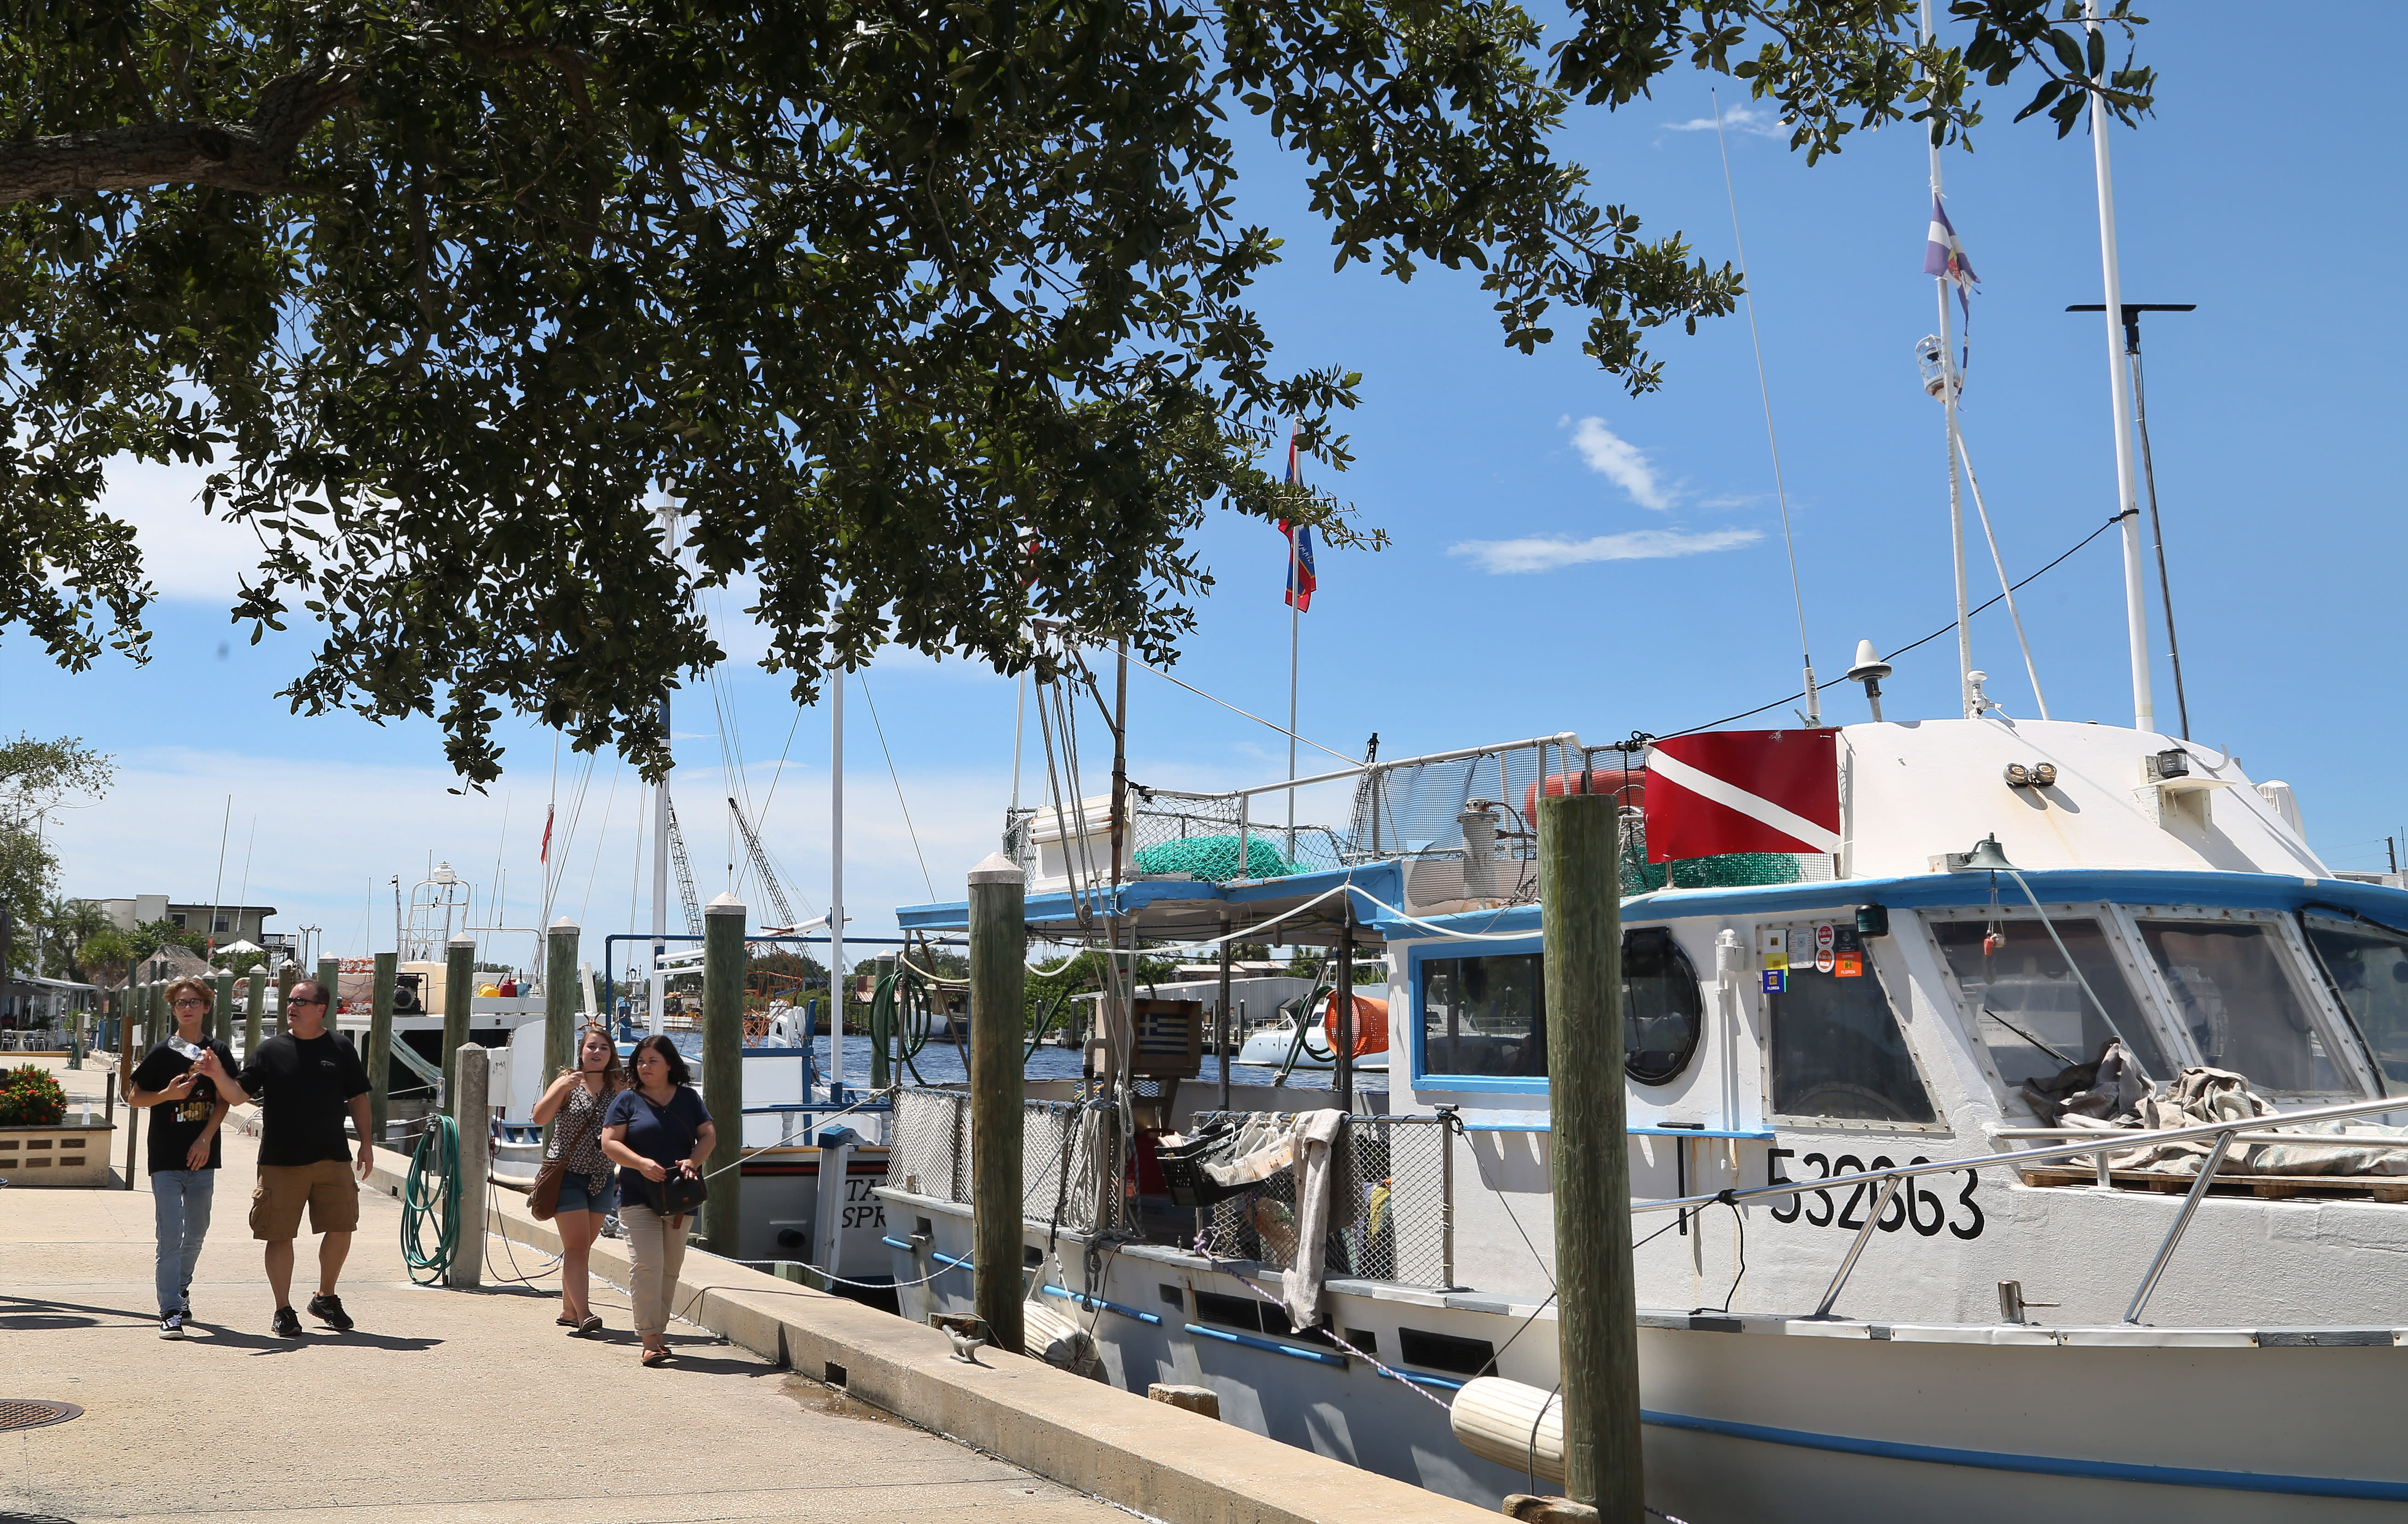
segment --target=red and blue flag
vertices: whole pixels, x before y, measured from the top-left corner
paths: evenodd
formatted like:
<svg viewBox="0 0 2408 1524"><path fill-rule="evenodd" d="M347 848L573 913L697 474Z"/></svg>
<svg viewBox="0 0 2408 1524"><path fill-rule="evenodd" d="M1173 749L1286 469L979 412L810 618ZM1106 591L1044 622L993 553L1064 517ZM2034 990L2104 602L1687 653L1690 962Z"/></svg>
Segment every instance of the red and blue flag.
<svg viewBox="0 0 2408 1524"><path fill-rule="evenodd" d="M1317 586L1311 525L1283 518L1278 526L1289 541L1288 568L1284 602L1298 612L1309 611L1312 597ZM1301 488L1296 443L1292 434L1288 454L1286 483L1290 488Z"/></svg>

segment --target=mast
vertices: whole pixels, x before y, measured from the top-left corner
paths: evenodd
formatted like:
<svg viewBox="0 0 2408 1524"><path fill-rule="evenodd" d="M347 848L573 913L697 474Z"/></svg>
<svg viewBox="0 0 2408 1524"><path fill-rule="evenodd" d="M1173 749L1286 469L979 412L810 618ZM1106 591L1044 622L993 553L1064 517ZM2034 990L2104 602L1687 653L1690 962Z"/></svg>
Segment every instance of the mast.
<svg viewBox="0 0 2408 1524"><path fill-rule="evenodd" d="M831 884L828 918L830 959L831 1057L829 1078L831 1100L843 1083L846 1072L844 1044L844 672L839 669L833 673L831 748Z"/></svg>
<svg viewBox="0 0 2408 1524"><path fill-rule="evenodd" d="M1940 318L1942 397L1944 411L1949 490L1949 517L1960 682L1960 699L1965 718L1979 718L1983 709L1974 696L1971 645L1968 582L1959 463L1957 397L1961 378L1956 360L1956 343L1949 306L1949 278L1943 273L1934 278ZM1936 208L1942 197L1942 147L1936 140L1929 145L1929 187ZM1928 0L1923 0L1922 29L1926 44L1934 41Z"/></svg>
<svg viewBox="0 0 2408 1524"><path fill-rule="evenodd" d="M655 1034L665 1031L666 975L659 963L666 951L665 937L668 928L670 798L670 774L666 769L653 790L652 873L651 910L652 954L647 981L647 1030ZM674 511L665 498L659 510L665 554L674 556ZM665 689L658 705L665 749L673 755L670 700Z"/></svg>
<svg viewBox="0 0 2408 1524"><path fill-rule="evenodd" d="M2112 119L2095 90L2089 102L2103 269L2105 329L2110 365L2118 514L2121 521L2128 649L2136 730L2156 730L2147 631L2144 559L2139 521L2135 469L2129 423L2131 410L2122 333L2122 306L2108 127ZM2096 0L2085 0L2086 26L2094 36L2099 33Z"/></svg>

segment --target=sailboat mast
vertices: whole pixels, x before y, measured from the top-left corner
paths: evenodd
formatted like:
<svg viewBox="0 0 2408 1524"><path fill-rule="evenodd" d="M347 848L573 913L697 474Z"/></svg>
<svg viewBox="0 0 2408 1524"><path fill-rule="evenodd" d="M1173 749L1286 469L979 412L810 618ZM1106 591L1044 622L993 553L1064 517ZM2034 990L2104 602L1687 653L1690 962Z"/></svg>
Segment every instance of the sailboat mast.
<svg viewBox="0 0 2408 1524"><path fill-rule="evenodd" d="M2089 104L2102 257L2105 328L2110 364L2118 514L2121 520L2128 647L2136 728L2146 733L2156 729L2147 632L2144 554L2139 520L2135 465L2130 430L2131 406L2124 349L2119 266L2108 130L2112 118L2095 91ZM2095 36L2099 27L2096 0L2086 0L2086 24Z"/></svg>
<svg viewBox="0 0 2408 1524"><path fill-rule="evenodd" d="M652 871L651 908L652 954L647 979L647 1027L651 1034L665 1031L666 976L659 962L666 953L665 937L668 929L670 775L666 770L653 788ZM666 500L659 509L665 554L674 555L675 515ZM670 700L665 690L658 705L664 749L673 755Z"/></svg>
<svg viewBox="0 0 2408 1524"><path fill-rule="evenodd" d="M831 884L828 912L831 1048L829 1080L832 1098L845 1080L844 901L844 674L840 669L833 673L831 706Z"/></svg>
<svg viewBox="0 0 2408 1524"><path fill-rule="evenodd" d="M1940 319L1942 399L1943 403L1949 492L1949 518L1962 712L1966 718L1980 718L1982 708L1974 696L1970 631L1970 606L1959 463L1957 394L1961 380L1949 302L1951 279L1944 273L1934 278ZM1942 195L1942 145L1935 140L1929 146L1929 188L1936 208ZM1925 43L1934 40L1928 0L1925 0L1921 16Z"/></svg>

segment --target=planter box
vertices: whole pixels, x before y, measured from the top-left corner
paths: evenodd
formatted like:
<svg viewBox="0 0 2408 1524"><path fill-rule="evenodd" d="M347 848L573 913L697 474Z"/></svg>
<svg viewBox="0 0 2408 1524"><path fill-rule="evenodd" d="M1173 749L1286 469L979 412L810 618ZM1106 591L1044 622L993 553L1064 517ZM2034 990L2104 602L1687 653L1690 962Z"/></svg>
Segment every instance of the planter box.
<svg viewBox="0 0 2408 1524"><path fill-rule="evenodd" d="M0 1179L6 1179L11 1188L40 1186L95 1188L108 1185L111 1172L110 1148L116 1128L109 1124L69 1122L54 1127L0 1126Z"/></svg>

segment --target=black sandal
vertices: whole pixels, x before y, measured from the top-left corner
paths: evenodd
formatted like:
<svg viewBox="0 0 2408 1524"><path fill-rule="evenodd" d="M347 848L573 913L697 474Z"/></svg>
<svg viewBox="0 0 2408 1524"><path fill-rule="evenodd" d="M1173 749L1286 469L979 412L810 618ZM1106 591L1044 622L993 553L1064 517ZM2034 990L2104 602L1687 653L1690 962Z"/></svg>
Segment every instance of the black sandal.
<svg viewBox="0 0 2408 1524"><path fill-rule="evenodd" d="M646 1351L640 1356L639 1364L648 1368L657 1367L666 1362L671 1357L670 1350L663 1349Z"/></svg>

